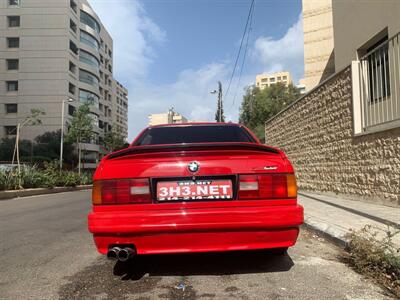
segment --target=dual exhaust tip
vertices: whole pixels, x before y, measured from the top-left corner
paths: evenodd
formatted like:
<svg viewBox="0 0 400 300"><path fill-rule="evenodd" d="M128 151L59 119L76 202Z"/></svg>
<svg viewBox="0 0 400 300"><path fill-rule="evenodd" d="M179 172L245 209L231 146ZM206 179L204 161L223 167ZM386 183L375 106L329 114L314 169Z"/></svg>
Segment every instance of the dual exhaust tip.
<svg viewBox="0 0 400 300"><path fill-rule="evenodd" d="M116 259L122 262L124 262L132 258L136 253L135 249L134 249L130 247L119 247L115 246L115 247L110 248L107 253L107 258L110 259Z"/></svg>

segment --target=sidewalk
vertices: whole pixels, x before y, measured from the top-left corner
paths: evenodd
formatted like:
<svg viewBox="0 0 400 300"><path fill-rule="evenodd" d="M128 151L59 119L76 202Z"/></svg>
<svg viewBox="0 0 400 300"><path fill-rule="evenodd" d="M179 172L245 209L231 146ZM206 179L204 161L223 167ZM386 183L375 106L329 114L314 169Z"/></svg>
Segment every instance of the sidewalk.
<svg viewBox="0 0 400 300"><path fill-rule="evenodd" d="M400 229L400 208L396 208L358 201L349 200L337 197L327 196L303 191L299 191L298 201L304 208L304 214L305 224L310 227L329 236L338 242L344 245L346 242L345 235L352 229L357 230L361 229L366 225L370 225L377 231L384 235L388 224L393 228ZM400 233L394 237L393 242L400 247Z"/></svg>

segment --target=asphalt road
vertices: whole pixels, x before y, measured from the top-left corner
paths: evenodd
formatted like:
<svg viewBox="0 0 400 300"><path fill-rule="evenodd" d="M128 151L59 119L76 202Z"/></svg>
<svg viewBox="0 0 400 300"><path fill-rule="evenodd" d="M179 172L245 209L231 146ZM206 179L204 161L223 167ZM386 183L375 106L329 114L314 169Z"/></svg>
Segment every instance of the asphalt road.
<svg viewBox="0 0 400 300"><path fill-rule="evenodd" d="M384 299L389 297L383 289L354 272L341 261L341 250L313 233L303 230L296 247L290 249L288 255L278 257L264 251L209 254L177 255L166 255L138 257L129 264L124 264L108 261L97 253L86 227L86 216L90 208L90 191L81 191L0 201L0 299L212 299Z"/></svg>

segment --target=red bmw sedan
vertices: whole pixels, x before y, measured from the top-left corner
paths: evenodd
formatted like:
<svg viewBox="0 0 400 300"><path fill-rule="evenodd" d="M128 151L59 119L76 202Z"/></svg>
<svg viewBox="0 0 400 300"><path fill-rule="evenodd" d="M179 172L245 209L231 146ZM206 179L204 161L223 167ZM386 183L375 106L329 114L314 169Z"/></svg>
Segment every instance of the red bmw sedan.
<svg viewBox="0 0 400 300"><path fill-rule="evenodd" d="M92 196L93 210L88 217L88 226L99 252L109 257L125 261L137 254L181 253L262 249L274 249L282 253L295 244L299 233L299 227L303 222L303 208L297 204L297 189L293 167L283 152L278 149L261 144L247 128L238 124L226 123L187 123L180 124L153 126L144 130L128 148L110 154L103 158L95 172Z"/></svg>

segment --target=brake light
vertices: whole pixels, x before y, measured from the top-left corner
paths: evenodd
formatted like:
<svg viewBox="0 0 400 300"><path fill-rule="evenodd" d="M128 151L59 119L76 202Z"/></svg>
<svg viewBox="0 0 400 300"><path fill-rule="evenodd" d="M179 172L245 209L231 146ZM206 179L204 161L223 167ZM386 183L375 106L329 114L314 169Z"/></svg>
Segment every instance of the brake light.
<svg viewBox="0 0 400 300"><path fill-rule="evenodd" d="M129 179L113 180L95 181L93 185L92 196L92 200L93 204L130 204L151 203L151 197L149 180L144 178L139 179Z"/></svg>
<svg viewBox="0 0 400 300"><path fill-rule="evenodd" d="M239 175L239 180L238 199L278 199L293 198L297 197L297 188L295 176L294 174L264 174L260 175Z"/></svg>

